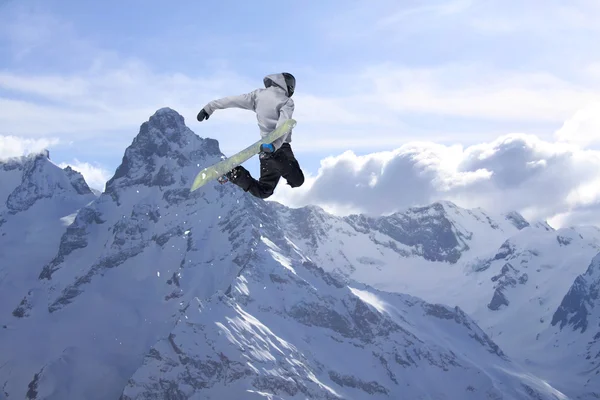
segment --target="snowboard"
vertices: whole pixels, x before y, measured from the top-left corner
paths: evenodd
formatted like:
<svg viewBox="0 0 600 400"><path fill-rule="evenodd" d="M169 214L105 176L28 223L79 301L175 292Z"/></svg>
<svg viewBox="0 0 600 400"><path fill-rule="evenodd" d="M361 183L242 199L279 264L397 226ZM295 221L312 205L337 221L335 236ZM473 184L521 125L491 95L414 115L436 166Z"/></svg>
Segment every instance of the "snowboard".
<svg viewBox="0 0 600 400"><path fill-rule="evenodd" d="M224 175L235 167L240 165L255 155L260 154L260 145L271 143L282 136L288 133L295 127L296 123L295 119L288 119L277 128L263 138L232 156L210 166L205 168L199 172L195 178L190 190L192 192L203 186L207 183Z"/></svg>

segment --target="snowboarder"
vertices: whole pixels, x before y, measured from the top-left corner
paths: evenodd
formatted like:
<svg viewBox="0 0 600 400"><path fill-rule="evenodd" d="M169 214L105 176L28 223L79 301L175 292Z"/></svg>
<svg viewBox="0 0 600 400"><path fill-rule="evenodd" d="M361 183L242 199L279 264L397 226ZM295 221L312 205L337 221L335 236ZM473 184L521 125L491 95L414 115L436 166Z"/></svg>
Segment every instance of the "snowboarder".
<svg viewBox="0 0 600 400"><path fill-rule="evenodd" d="M262 138L264 137L286 120L293 117L294 103L291 98L295 89L295 77L291 74L284 72L268 75L263 80L265 87L257 89L249 93L217 99L208 103L197 115L198 121L208 120L215 110L235 107L255 111ZM241 166L235 168L226 174L227 179L258 198L267 198L272 195L281 177L283 177L291 187L300 187L304 182L304 175L292 151L291 144L291 132L271 143L261 145L260 160L260 178L257 180L252 177L248 170Z"/></svg>

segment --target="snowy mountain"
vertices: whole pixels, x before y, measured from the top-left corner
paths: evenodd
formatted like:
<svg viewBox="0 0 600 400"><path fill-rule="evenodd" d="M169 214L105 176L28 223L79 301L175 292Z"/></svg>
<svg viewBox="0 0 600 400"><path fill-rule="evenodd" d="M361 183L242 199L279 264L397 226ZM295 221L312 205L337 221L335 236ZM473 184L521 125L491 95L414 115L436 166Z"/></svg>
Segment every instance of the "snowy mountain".
<svg viewBox="0 0 600 400"><path fill-rule="evenodd" d="M576 277L584 273L591 259L600 252L600 230L596 227L581 227L556 230L545 223L530 223L517 213L497 215L481 210L465 210L449 202L439 202L426 207L415 208L389 216L370 219L364 216L334 217L315 207L292 210L280 206L278 224L286 227L286 233L302 252L335 276L347 282L358 281L389 292L413 294L429 302L460 306L513 359L524 365L562 391L573 396L600 395L600 380L587 383L574 370L564 371L548 360L547 356L560 357L566 346L555 345L539 348L539 339L550 327L553 316ZM586 367L588 354L582 351L579 357L569 360L583 372ZM568 340L588 343L588 338L579 336Z"/></svg>
<svg viewBox="0 0 600 400"><path fill-rule="evenodd" d="M479 311L502 318L514 318L516 323L531 316L543 322L549 321L576 276L585 271L590 259L600 252L600 229L593 227L579 227L556 230L525 230L507 239L492 256L467 263L467 267L474 270L469 274L478 280L482 296L487 296L486 309L480 306ZM493 329L494 325L506 325L489 317L483 318L493 336L501 335L501 328Z"/></svg>
<svg viewBox="0 0 600 400"><path fill-rule="evenodd" d="M2 297L0 304L0 315L12 312L16 302L22 298L21 291L37 279L37 272L29 265L41 265L50 260L58 245L61 236L77 211L95 198L80 173L68 168L62 169L50 161L48 152L0 161L0 237L0 290Z"/></svg>
<svg viewBox="0 0 600 400"><path fill-rule="evenodd" d="M469 295L456 295L453 303L462 306L507 354L558 389L578 399L594 398L600 395L600 379L590 380L588 355L583 350L575 355L573 349L585 345L590 339L589 334L569 335L566 329L558 333L556 326L571 322L576 325L577 316L572 320L567 317L578 300L592 308L593 297L577 290L581 283L588 282L587 293L593 293L593 269L589 263L600 251L600 229L593 227L579 227L555 230L526 229L506 240L492 256L466 265L468 271L472 269L466 284L470 288ZM563 370L560 365L570 365L568 371ZM582 309L578 309L579 316L587 315Z"/></svg>
<svg viewBox="0 0 600 400"><path fill-rule="evenodd" d="M140 133L126 151L122 163L101 196L80 210L54 246L54 253L46 262L29 264L27 270L35 273L35 283L11 296L20 299L11 303L12 312L1 315L5 339L0 344L0 375L5 392L15 398L24 398L29 391L31 398L117 398L145 352L172 328L182 303L196 296L203 298L230 284L237 271L232 248L236 243L225 230L218 229L217 200L226 195L221 187L191 196L188 187L199 166L219 160L217 141L198 137L185 127L182 116L166 109L160 110L141 126ZM192 283L178 276L184 267L200 272ZM206 267L215 255L222 260L213 276ZM205 236L216 251L195 251L196 246L202 246ZM234 217L233 203L227 207ZM183 289L189 285L189 290L183 298ZM198 235L198 240L192 240L192 234Z"/></svg>
<svg viewBox="0 0 600 400"><path fill-rule="evenodd" d="M68 167L63 170L58 167L49 160L49 152L12 159L5 162L0 161L1 172L3 179L2 192L0 192L0 198L5 199L3 206L5 212L13 215L27 210L44 199L51 199L55 203L62 201L71 201L75 195L86 196L89 202L92 192L85 182L81 174ZM75 202L81 201L78 197Z"/></svg>
<svg viewBox="0 0 600 400"><path fill-rule="evenodd" d="M360 215L345 217L334 217L316 206L292 210L282 206L277 207L278 222L305 253L334 274L363 282L381 289L399 292L414 290L415 279L424 278L423 286L437 293L439 289L433 287L439 280L431 280L431 273L450 276L464 276L464 272L454 265L495 250L507 237L530 225L520 214L493 215L480 210L465 210L446 200L425 207L413 208L388 216L373 218Z"/></svg>
<svg viewBox="0 0 600 400"><path fill-rule="evenodd" d="M426 303L414 297L378 292L362 285L348 286L336 280L298 252L293 243L279 235L276 243L261 235L246 265L228 289L206 300L192 303L172 332L149 350L142 367L131 378L123 394L122 400L156 398L252 399L256 398L291 399L370 399L374 398L521 399L531 398L550 399L563 398L560 394L512 364L502 352L460 309Z"/></svg>
<svg viewBox="0 0 600 400"><path fill-rule="evenodd" d="M215 140L198 138L185 124L182 116L169 109L160 109L143 124L102 195L79 194L85 187L72 170L61 170L61 188L86 198L49 241L43 257L26 259L18 265L26 277L14 275L3 281L3 303L0 315L0 393L10 399L81 399L204 398L445 398L564 399L552 386L570 394L566 380L547 383L536 377L549 372L520 357L518 349L522 323L526 334L537 334L537 315L550 315L545 324L561 333L549 321L577 275L584 273L594 252L598 253L595 231L555 231L545 224L531 224L518 214L495 215L482 210L466 210L446 201L378 218L361 216L335 217L316 207L293 209L253 198L232 185L211 184L191 194L188 189L197 171L223 157ZM63 203L67 193L53 184L30 190L29 195L15 195L15 207L5 213L10 218L20 215L37 222L37 204L48 201ZM535 317L516 320L521 305L528 304L522 289L528 290L539 284L545 293L557 292L548 302L555 310L530 309ZM13 167L7 170L6 198L21 184ZM14 242L0 242L0 252L28 253ZM494 341L501 330L514 333L515 341L505 340L508 350ZM506 298L496 307L488 307L498 291ZM47 182L41 168L29 180ZM13 237L16 227L4 231ZM530 260L526 270L520 260Z"/></svg>

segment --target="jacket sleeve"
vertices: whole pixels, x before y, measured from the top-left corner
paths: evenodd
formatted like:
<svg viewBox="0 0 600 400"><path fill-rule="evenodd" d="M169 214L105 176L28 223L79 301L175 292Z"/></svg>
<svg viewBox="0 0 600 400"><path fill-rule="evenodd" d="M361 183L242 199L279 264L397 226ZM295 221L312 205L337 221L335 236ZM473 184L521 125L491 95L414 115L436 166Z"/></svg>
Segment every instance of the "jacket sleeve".
<svg viewBox="0 0 600 400"><path fill-rule="evenodd" d="M219 109L234 108L238 108L250 110L255 110L255 104L256 94L254 90L253 92L248 93L235 96L230 96L214 100L208 103L203 109L211 116L215 110Z"/></svg>
<svg viewBox="0 0 600 400"><path fill-rule="evenodd" d="M290 97L280 109L280 113L276 128L282 124L288 119L292 118L295 106L293 101ZM277 151L281 146L288 135L287 134L277 139L272 143Z"/></svg>

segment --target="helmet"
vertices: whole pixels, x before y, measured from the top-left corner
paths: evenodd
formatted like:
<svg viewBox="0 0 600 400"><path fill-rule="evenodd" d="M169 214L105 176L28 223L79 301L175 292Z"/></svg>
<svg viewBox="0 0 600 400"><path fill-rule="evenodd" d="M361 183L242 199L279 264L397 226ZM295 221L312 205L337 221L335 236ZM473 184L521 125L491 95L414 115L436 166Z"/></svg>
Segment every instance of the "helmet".
<svg viewBox="0 0 600 400"><path fill-rule="evenodd" d="M295 77L291 74L283 71L282 75L284 76L286 85L287 85L287 90L290 97L294 94L296 82Z"/></svg>
<svg viewBox="0 0 600 400"><path fill-rule="evenodd" d="M279 73L266 76L263 81L266 88L270 87L274 85L279 87L282 89L287 90L288 96L290 97L294 94L296 81L293 75L284 71L283 73Z"/></svg>

